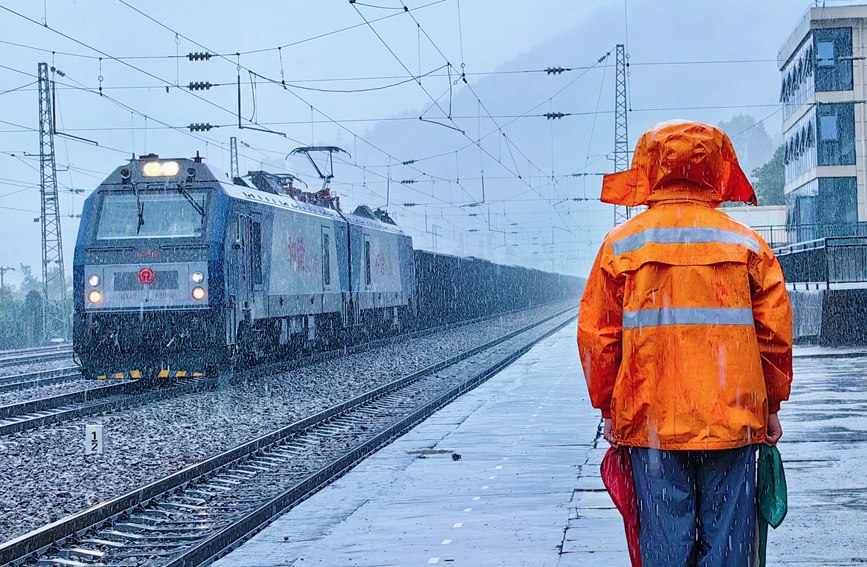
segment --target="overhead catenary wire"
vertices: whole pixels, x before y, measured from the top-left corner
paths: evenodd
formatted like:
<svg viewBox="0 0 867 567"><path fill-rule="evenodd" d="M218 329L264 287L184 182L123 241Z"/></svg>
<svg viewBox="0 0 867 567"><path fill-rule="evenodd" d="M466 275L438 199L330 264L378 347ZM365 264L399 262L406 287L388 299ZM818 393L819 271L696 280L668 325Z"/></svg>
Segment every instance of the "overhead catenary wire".
<svg viewBox="0 0 867 567"><path fill-rule="evenodd" d="M140 129L146 132L151 129L177 129L181 130L185 127L181 126L174 126L170 124L162 125L158 123L152 123L151 127L146 125L146 126ZM325 120L316 120L318 121L311 120L308 122L315 123L326 123L324 122L334 123L343 122L348 123L354 121L361 121L365 120L369 121L380 120L379 118L369 118L367 119L351 119L341 120L337 119ZM511 120L515 119L528 118L533 117L529 115L498 115L490 117L493 119L502 120ZM515 150L521 150L515 145L509 142L507 136L503 135L502 131L499 127L498 130L500 139L505 139L506 143L507 149L511 152L514 145ZM514 168L515 173L517 174L517 178L528 175L525 171L522 176L522 174L517 162L515 161L515 157L516 156L512 155L512 160ZM400 79L400 84L412 81L414 77L418 77L422 75L419 73L407 78ZM540 72L543 70L512 70L508 71L504 71L501 73L522 72ZM263 120L262 119L261 124L265 126L282 125L277 123L270 123ZM476 137L476 142L472 144L468 144L466 147L473 145L478 145L480 140L484 137L477 135ZM594 113L585 113L585 115L593 115L594 117L599 115L603 112L614 112L612 111L601 111ZM394 117L395 120L417 120L417 118ZM453 116L454 120L464 120L468 118L468 117ZM657 111L661 109L639 109L636 111ZM380 165L373 164L366 166L371 168L380 167L385 167ZM693 62L673 62L670 64L690 64ZM434 73L430 75L431 77L440 75L445 76L441 73ZM218 144L221 148L224 144L212 141L209 143ZM386 175L384 183L387 183L391 177ZM474 75L474 73L465 72L465 76L470 76ZM417 174L420 176L427 175L426 173L422 172ZM468 177L464 177L464 181L468 181L472 178ZM494 179L494 177L490 177L486 174L486 179ZM511 179L511 177L503 176L501 178L507 179ZM297 85L289 85L293 88L297 88ZM598 65L603 68L608 66L606 65ZM173 81L173 84L177 84L179 81ZM545 101L550 103L550 97ZM70 129L67 131L75 131L75 129ZM506 170L512 169L511 167L507 167ZM139 88L131 86L128 88ZM414 160L403 160L406 161L416 161ZM96 55L91 58L96 59ZM451 150L451 151L447 153L451 153L455 150ZM420 161L425 158L420 158L419 161ZM283 124L291 124L287 122ZM372 143L370 147L374 147ZM577 117L581 115L576 114ZM553 175L550 177L555 178ZM363 23L358 25L364 25ZM352 27L358 27L357 25ZM294 84L297 81L293 81ZM142 115L146 117L148 115ZM541 114L536 116L542 116ZM507 161L510 158L506 158ZM537 181L534 183L538 183L538 179ZM363 140L366 142L368 140ZM353 154L355 157L355 152ZM429 176L432 178L434 176ZM60 83L57 84L60 86ZM497 157L500 159L500 156ZM251 79L251 83L253 82ZM298 121L299 123L302 121Z"/></svg>
<svg viewBox="0 0 867 567"><path fill-rule="evenodd" d="M442 108L437 101L424 86L420 84L419 86L422 90L434 103L446 119L447 119L453 124L455 129L463 135L470 141L470 145L476 145L505 169L520 179L532 189L531 185L521 178L519 172L512 172L507 165L484 149L479 142L472 140ZM411 73L409 69L401 59L356 6L354 7L356 11L384 46L406 72ZM448 64L448 59L442 51L430 37L424 29L411 13L407 12L429 40L436 50ZM468 84L464 76L459 79ZM559 215L560 211L555 209Z"/></svg>
<svg viewBox="0 0 867 567"><path fill-rule="evenodd" d="M331 118L325 113L315 107L291 89L283 89L302 102L308 105L314 110L351 134L362 140L370 146L398 162L404 161L393 156L389 153L370 142ZM118 1L160 26L174 34L179 36L203 49L208 49L207 47L170 27L149 15L139 10L123 0ZM256 73L259 78L274 83L279 82L240 64L239 60L236 65L239 70L244 69L252 73ZM228 57L217 55L230 62L234 63ZM303 143L296 141L300 145L304 145ZM416 170L423 174L425 173L420 170Z"/></svg>

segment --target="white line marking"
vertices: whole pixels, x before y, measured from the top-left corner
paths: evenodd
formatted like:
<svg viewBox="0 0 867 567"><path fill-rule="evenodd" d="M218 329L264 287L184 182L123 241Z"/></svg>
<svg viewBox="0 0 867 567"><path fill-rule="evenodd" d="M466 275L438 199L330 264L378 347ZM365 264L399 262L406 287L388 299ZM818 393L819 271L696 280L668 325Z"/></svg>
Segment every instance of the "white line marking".
<svg viewBox="0 0 867 567"><path fill-rule="evenodd" d="M451 539L446 539L441 542L442 545L448 545L453 542L452 541Z"/></svg>
<svg viewBox="0 0 867 567"><path fill-rule="evenodd" d="M504 467L501 465L499 465L495 467L496 470L500 470Z"/></svg>
<svg viewBox="0 0 867 567"><path fill-rule="evenodd" d="M488 485L484 485L480 488L483 490L485 490L489 488L489 486Z"/></svg>
<svg viewBox="0 0 867 567"><path fill-rule="evenodd" d="M458 522L453 525L453 528L461 528L463 524L462 522Z"/></svg>
<svg viewBox="0 0 867 567"><path fill-rule="evenodd" d="M472 508L470 507L463 509L463 512L468 512L472 511Z"/></svg>
<svg viewBox="0 0 867 567"><path fill-rule="evenodd" d="M430 564L436 564L439 562L439 558L437 557L433 557L429 559L427 563Z"/></svg>
<svg viewBox="0 0 867 567"><path fill-rule="evenodd" d="M480 496L476 496L471 499L475 501L476 501L480 500Z"/></svg>
<svg viewBox="0 0 867 567"><path fill-rule="evenodd" d="M496 475L493 475L489 477L489 480L492 480L496 478Z"/></svg>

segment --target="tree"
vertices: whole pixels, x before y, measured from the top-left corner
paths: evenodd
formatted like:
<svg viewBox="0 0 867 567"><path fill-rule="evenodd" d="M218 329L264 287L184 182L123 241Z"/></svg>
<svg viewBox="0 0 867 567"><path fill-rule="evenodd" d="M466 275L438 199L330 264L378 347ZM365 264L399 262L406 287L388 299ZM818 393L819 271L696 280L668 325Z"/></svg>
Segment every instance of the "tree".
<svg viewBox="0 0 867 567"><path fill-rule="evenodd" d="M0 349L8 349L21 347L25 346L25 338L21 328L21 303L15 300L11 291L8 287L0 290Z"/></svg>
<svg viewBox="0 0 867 567"><path fill-rule="evenodd" d="M32 290L27 293L24 303L23 313L24 327L27 338L27 344L32 345L40 344L43 338L44 327L43 322L43 295L38 291Z"/></svg>
<svg viewBox="0 0 867 567"><path fill-rule="evenodd" d="M25 295L31 291L42 292L42 286L41 279L36 278L33 274L32 267L21 263L20 266L20 273L23 279L19 289L20 289L21 293Z"/></svg>
<svg viewBox="0 0 867 567"><path fill-rule="evenodd" d="M768 162L752 171L752 175L755 181L753 183L757 196L759 205L785 205L784 193L785 177L784 152L785 154L784 146L780 145L774 153L772 157Z"/></svg>

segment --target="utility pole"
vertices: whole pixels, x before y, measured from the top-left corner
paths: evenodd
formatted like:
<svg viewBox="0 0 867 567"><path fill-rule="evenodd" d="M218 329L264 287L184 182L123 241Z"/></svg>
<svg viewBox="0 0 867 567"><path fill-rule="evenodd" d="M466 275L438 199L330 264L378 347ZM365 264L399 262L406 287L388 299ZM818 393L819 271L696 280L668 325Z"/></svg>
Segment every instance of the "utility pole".
<svg viewBox="0 0 867 567"><path fill-rule="evenodd" d="M55 151L55 96L54 85L49 76L49 65L40 61L38 68L40 175L43 291L44 296L43 311L44 339L66 338L68 334L66 285L63 258Z"/></svg>
<svg viewBox="0 0 867 567"><path fill-rule="evenodd" d="M614 152L614 172L621 172L629 169L629 158L627 114L626 71L626 61L625 48L624 44L617 44L616 49L615 97ZM630 207L615 205L615 226L627 221L632 216Z"/></svg>
<svg viewBox="0 0 867 567"><path fill-rule="evenodd" d="M233 136L230 139L230 177L233 183L240 177L238 154L237 143L237 138Z"/></svg>
<svg viewBox="0 0 867 567"><path fill-rule="evenodd" d="M0 266L0 290L5 289L5 273L8 271L16 271L14 267L4 266Z"/></svg>

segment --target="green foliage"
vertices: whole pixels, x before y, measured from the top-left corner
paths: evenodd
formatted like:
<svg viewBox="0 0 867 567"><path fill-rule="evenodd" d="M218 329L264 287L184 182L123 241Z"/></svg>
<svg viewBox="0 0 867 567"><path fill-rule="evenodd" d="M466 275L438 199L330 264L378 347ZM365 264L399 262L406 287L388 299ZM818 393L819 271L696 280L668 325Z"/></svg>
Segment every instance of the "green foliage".
<svg viewBox="0 0 867 567"><path fill-rule="evenodd" d="M756 168L751 172L754 179L753 185L757 195L759 205L785 205L784 193L785 177L784 152L784 146L780 146L775 152L770 160L762 166Z"/></svg>
<svg viewBox="0 0 867 567"><path fill-rule="evenodd" d="M0 292L0 349L12 349L39 345L43 340L43 299L41 293L36 290L30 290L23 300L17 299L9 287L5 287Z"/></svg>
<svg viewBox="0 0 867 567"><path fill-rule="evenodd" d="M41 292L42 288L41 279L34 276L31 266L22 264L20 265L20 273L23 278L23 280L19 288L23 295L26 295L28 292L33 291Z"/></svg>

